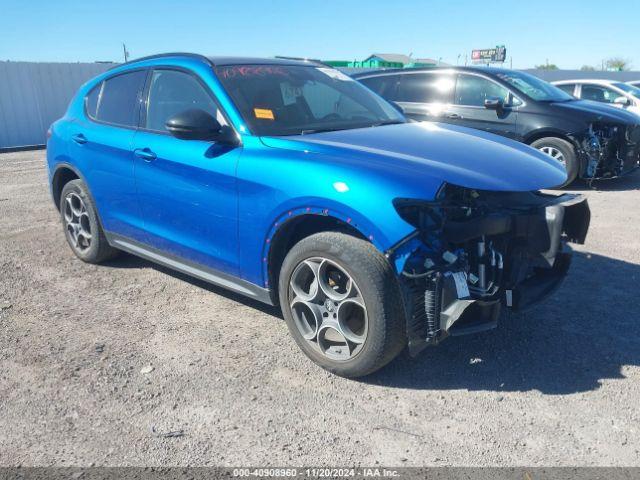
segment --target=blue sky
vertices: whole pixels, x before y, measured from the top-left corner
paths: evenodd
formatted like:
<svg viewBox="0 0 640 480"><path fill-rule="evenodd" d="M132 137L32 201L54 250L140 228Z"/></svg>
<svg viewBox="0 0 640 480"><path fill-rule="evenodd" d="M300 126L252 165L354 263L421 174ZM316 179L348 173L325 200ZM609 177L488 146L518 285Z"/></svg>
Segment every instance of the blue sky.
<svg viewBox="0 0 640 480"><path fill-rule="evenodd" d="M619 0L611 4L586 0L434 1L402 0L389 1L331 0L271 0L217 1L109 0L97 2L89 0L0 0L0 60L67 61L123 60L121 42L125 41L132 58L167 51L186 51L224 55L262 56L285 55L325 59L361 59L374 52L413 53L414 57L431 57L455 64L459 55L469 55L472 48L487 48L504 43L515 68L525 68L548 61L564 68L578 68L585 64L599 66L604 58L618 56L628 59L636 69L640 69L640 51L639 4L632 0Z"/></svg>

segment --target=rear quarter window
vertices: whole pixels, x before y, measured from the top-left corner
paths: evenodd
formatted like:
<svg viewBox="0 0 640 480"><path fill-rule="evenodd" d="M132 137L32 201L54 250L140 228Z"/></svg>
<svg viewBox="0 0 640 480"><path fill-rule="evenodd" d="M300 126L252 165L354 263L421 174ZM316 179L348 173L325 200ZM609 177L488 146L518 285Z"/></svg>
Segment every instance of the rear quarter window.
<svg viewBox="0 0 640 480"><path fill-rule="evenodd" d="M147 72L142 70L122 74L106 79L102 84L96 102L96 109L91 111L94 93L93 89L86 98L87 114L94 119L103 122L120 126L131 127L137 126L141 95Z"/></svg>
<svg viewBox="0 0 640 480"><path fill-rule="evenodd" d="M90 118L95 119L96 117L97 108L100 94L102 88L103 82L101 82L93 88L85 98L85 107L86 113Z"/></svg>

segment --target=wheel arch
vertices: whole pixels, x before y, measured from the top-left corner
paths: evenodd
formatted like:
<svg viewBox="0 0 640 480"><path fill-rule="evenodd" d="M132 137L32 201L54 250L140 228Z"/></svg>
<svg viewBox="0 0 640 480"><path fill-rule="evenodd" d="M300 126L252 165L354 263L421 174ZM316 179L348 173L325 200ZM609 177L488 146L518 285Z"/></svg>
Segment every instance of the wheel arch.
<svg viewBox="0 0 640 480"><path fill-rule="evenodd" d="M319 213L306 212L298 215L292 215L281 222L276 222L273 234L265 241L266 248L263 256L265 284L269 286L270 295L274 304L278 304L278 282L281 268L286 256L293 246L301 240L311 235L322 232L331 231L343 233L373 243L374 236L365 232L348 217L343 217L333 214L329 215L325 209Z"/></svg>
<svg viewBox="0 0 640 480"><path fill-rule="evenodd" d="M575 148L577 148L577 145L574 139L573 139L566 133L560 130L550 129L540 129L530 133L525 137L524 141L527 145L531 145L534 142L543 138L549 138L547 137L558 138L568 142Z"/></svg>
<svg viewBox="0 0 640 480"><path fill-rule="evenodd" d="M59 163L55 168L51 181L51 192L55 206L60 211L60 196L63 188L68 182L76 179L80 179L88 186L86 181L81 173L73 166L67 163Z"/></svg>

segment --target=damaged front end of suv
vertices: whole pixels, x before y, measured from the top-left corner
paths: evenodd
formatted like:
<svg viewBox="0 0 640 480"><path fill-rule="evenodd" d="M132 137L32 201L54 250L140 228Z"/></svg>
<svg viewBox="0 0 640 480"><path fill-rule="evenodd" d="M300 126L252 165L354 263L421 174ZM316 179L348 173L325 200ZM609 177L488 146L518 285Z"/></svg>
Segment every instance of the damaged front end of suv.
<svg viewBox="0 0 640 480"><path fill-rule="evenodd" d="M590 220L590 209L584 196L569 194L548 194L535 191L516 192L488 191L460 187L444 183L434 201L421 201L409 199L396 199L394 205L402 218L417 229L385 253L399 273L407 310L407 334L410 353L415 355L426 346L436 344L448 336L472 333L496 327L502 306L515 310L526 308L554 291L564 279L571 261L571 252L566 242L584 243Z"/></svg>

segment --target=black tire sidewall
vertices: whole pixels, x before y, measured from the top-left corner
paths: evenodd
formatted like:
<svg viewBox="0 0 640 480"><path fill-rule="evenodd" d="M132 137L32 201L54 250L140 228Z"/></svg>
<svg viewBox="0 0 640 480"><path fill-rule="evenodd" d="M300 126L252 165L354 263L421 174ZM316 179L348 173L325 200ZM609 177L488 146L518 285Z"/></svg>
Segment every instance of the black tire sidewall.
<svg viewBox="0 0 640 480"><path fill-rule="evenodd" d="M86 262L92 263L100 261L101 246L100 243L105 241L93 202L84 183L80 180L72 180L63 187L60 200L60 211L65 237L72 250L77 257ZM66 222L64 217L65 203L66 196L72 192L78 194L84 203L88 214L92 237L89 248L82 252L76 249L66 227Z"/></svg>
<svg viewBox="0 0 640 480"><path fill-rule="evenodd" d="M370 243L342 234L333 234L355 240L361 244L350 242L348 246L322 239L319 234L306 238L293 247L282 266L279 282L279 295L282 312L292 336L301 350L317 364L331 372L346 377L362 376L376 370L394 358L404 346L397 338L405 338L404 330L400 331L400 319L396 319L398 324L391 324L388 320L390 315L398 315L398 311L389 311L389 303L399 300L391 297L401 294L395 277L391 283L390 278L383 278L379 268L366 268L364 258L379 255L378 262L387 262L384 258ZM368 326L367 338L362 348L354 358L346 361L335 361L324 356L305 340L297 328L290 309L289 282L293 272L300 262L311 257L322 257L334 262L346 271L356 283L364 300L367 312ZM385 291L380 291L380 285L385 285ZM395 337L395 341L389 341L389 337ZM361 247L364 251L355 251Z"/></svg>
<svg viewBox="0 0 640 480"><path fill-rule="evenodd" d="M577 177L579 168L575 148L571 143L563 139L554 137L546 137L537 140L531 143L531 146L539 150L544 147L547 146L555 148L561 151L565 159L567 175L567 180L560 187L566 186L572 183Z"/></svg>

